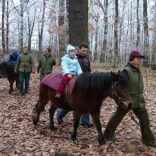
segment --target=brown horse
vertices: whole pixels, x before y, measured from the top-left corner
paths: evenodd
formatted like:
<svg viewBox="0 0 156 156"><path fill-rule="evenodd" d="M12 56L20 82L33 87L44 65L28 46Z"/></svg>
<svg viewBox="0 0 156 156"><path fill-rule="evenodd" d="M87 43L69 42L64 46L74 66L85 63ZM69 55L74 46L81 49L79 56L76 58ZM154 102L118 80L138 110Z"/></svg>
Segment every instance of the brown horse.
<svg viewBox="0 0 156 156"><path fill-rule="evenodd" d="M86 73L79 76L76 80L75 85L71 94L66 93L62 95L60 99L56 98L55 99L55 95L56 91L53 89L42 83L40 84L39 99L34 109L33 110L33 122L35 125L38 123L40 114L44 109L46 104L50 101L51 101L51 107L49 111L50 115L50 128L51 130L55 130L53 118L55 112L57 108L66 109L64 110L74 111L73 115L74 117L74 121L73 130L71 135L71 139L74 140L76 139L77 128L78 128L81 115L86 113L90 113L95 127L96 127L98 134L98 140L100 145L105 144L105 141L102 133L100 119L99 120L100 114L100 110L103 100L108 96L109 96L115 100L118 105L122 105L123 107L127 108L132 101L132 100L128 92L127 83L128 83L123 74L119 72L117 73L112 72L108 72L106 73Z"/></svg>
<svg viewBox="0 0 156 156"><path fill-rule="evenodd" d="M14 70L15 66L11 63L6 61L1 63L0 64L0 78L7 78L9 82L10 85L9 92L10 95L13 90L13 85L16 80L16 87L18 90L19 80L18 73L15 73Z"/></svg>

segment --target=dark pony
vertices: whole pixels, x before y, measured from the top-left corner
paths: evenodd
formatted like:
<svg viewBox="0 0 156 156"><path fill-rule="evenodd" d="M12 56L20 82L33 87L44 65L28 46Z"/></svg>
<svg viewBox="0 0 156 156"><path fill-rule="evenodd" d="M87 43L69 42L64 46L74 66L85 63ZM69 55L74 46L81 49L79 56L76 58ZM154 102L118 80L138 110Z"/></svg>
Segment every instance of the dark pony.
<svg viewBox="0 0 156 156"><path fill-rule="evenodd" d="M6 61L1 63L0 64L0 78L7 78L9 82L10 86L9 93L10 95L13 90L13 85L16 80L16 88L18 89L19 80L18 73L15 73L15 66L11 63Z"/></svg>
<svg viewBox="0 0 156 156"><path fill-rule="evenodd" d="M40 85L39 95L39 99L34 109L33 110L33 122L35 125L38 123L40 114L44 109L46 104L50 101L51 101L51 106L49 111L50 115L50 128L51 130L55 130L53 118L55 112L57 108L66 109L64 110L74 111L73 115L74 119L73 132L72 130L71 139L75 141L76 137L77 129L79 125L79 121L82 114L89 113L90 113L95 127L96 127L98 134L98 140L100 145L105 144L105 141L102 133L100 119L100 110L103 100L108 96L114 99L118 105L122 105L123 107L127 108L132 101L132 100L129 94L127 84L128 86L127 81L123 74L119 73L121 72L116 73L112 72L109 72L105 73L86 73L79 76L76 80L76 81L75 85L71 94L68 93L68 88L65 95L64 93L59 100L59 98L55 98L55 93L57 92L53 89L42 83Z"/></svg>

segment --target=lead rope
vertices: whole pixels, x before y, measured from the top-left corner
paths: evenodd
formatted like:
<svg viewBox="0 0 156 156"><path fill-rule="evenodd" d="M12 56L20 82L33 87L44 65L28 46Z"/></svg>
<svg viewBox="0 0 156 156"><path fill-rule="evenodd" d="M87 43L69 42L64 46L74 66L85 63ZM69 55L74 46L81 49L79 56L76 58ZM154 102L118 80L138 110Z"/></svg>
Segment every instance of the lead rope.
<svg viewBox="0 0 156 156"><path fill-rule="evenodd" d="M140 125L136 120L134 117L132 110L130 110L129 113L129 115L134 122L138 125L140 126Z"/></svg>
<svg viewBox="0 0 156 156"><path fill-rule="evenodd" d="M140 125L136 120L134 117L132 110L131 109L128 113L128 114L135 123L140 126ZM115 85L117 84L113 83L112 86L112 91L113 91L112 93L111 91L112 97L113 98L113 92L116 92L115 91ZM116 106L115 104L116 108L118 107ZM120 98L120 97L119 96L119 98ZM120 101L120 100L119 99L119 101Z"/></svg>

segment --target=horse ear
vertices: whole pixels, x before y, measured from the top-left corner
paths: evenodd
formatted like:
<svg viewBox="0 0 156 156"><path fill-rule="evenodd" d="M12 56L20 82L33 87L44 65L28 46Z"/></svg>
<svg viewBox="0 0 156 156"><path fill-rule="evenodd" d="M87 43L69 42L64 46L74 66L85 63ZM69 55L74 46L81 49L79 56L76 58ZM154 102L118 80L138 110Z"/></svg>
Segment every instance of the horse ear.
<svg viewBox="0 0 156 156"><path fill-rule="evenodd" d="M111 70L111 78L113 81L117 81L118 79L118 73L112 72Z"/></svg>

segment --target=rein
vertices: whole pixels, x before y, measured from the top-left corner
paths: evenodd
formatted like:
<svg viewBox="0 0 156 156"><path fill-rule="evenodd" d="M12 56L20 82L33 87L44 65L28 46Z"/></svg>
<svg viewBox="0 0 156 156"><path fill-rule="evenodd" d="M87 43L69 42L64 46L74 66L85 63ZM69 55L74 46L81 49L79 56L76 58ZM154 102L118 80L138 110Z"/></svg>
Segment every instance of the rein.
<svg viewBox="0 0 156 156"><path fill-rule="evenodd" d="M114 82L112 83L111 92L111 96L113 99L113 92L117 97L118 95L116 91L116 83L118 82ZM140 125L135 119L133 115L132 116L132 112L130 112L129 115L134 122L138 125ZM132 98L122 99L120 96L119 98L119 105L122 105L120 103L124 101L124 100L128 100Z"/></svg>

